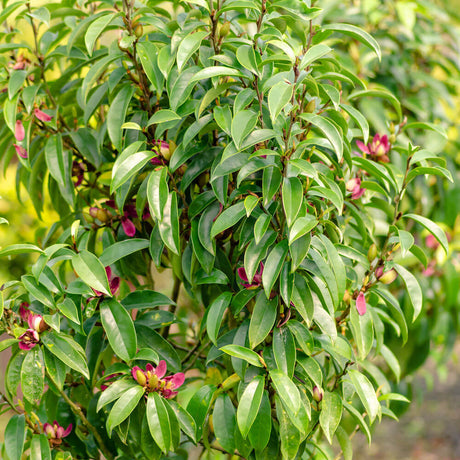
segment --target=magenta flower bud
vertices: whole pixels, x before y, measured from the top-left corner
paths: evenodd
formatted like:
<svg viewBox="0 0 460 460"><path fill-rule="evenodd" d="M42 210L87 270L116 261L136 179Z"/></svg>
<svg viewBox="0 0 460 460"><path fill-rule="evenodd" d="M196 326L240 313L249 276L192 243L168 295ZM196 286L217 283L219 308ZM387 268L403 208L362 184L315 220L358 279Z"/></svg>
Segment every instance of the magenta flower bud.
<svg viewBox="0 0 460 460"><path fill-rule="evenodd" d="M378 280L383 274L384 270L383 266L379 265L381 266L378 266L375 270L375 276Z"/></svg>
<svg viewBox="0 0 460 460"><path fill-rule="evenodd" d="M23 147L19 145L15 144L13 144L14 147L18 156L24 159L26 159L28 158L28 154L26 149Z"/></svg>
<svg viewBox="0 0 460 460"><path fill-rule="evenodd" d="M260 262L260 267L258 271L256 273L253 278L252 283L249 283L249 281L245 270L243 266L237 269L237 273L239 277L243 282L242 284L244 288L249 289L254 289L262 285L262 276L264 268L264 264Z"/></svg>
<svg viewBox="0 0 460 460"><path fill-rule="evenodd" d="M360 188L361 180L360 178L353 178L349 180L348 180L346 184L346 190L352 192L355 188L356 186Z"/></svg>
<svg viewBox="0 0 460 460"><path fill-rule="evenodd" d="M314 386L313 391L313 399L318 403L322 401L324 393L324 391L320 388L316 386Z"/></svg>
<svg viewBox="0 0 460 460"><path fill-rule="evenodd" d="M23 141L25 137L25 130L22 121L18 120L17 120L15 124L15 139L19 142Z"/></svg>
<svg viewBox="0 0 460 460"><path fill-rule="evenodd" d="M53 116L51 116L39 109L35 109L34 111L34 115L35 115L37 119L43 122L48 122L52 120L53 118Z"/></svg>
<svg viewBox="0 0 460 460"><path fill-rule="evenodd" d="M19 348L23 350L29 350L35 347L36 345L39 341L39 336L38 332L33 329L27 329L27 331L18 337L19 341Z"/></svg>
<svg viewBox="0 0 460 460"><path fill-rule="evenodd" d="M359 315L362 316L366 313L367 309L365 297L363 292L360 292L356 300L356 307Z"/></svg>
<svg viewBox="0 0 460 460"><path fill-rule="evenodd" d="M136 228L134 224L130 219L125 216L124 215L121 219L122 227L126 235L126 236L131 237L135 236L136 232Z"/></svg>

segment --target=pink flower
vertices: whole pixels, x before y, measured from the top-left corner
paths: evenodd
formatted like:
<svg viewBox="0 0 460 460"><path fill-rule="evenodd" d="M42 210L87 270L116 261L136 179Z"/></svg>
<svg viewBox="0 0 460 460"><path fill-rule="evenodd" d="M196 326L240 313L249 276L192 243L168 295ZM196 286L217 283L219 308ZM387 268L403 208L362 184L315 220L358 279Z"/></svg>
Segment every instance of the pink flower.
<svg viewBox="0 0 460 460"><path fill-rule="evenodd" d="M53 424L45 423L43 426L43 430L46 435L50 441L50 443L52 446L57 446L61 444L63 438L67 437L70 433L72 429L72 423L65 429L56 422L58 421L54 421Z"/></svg>
<svg viewBox="0 0 460 460"><path fill-rule="evenodd" d="M20 305L19 310L19 314L21 318L24 322L28 322L29 315L31 314L31 313L29 309L29 303L25 302L22 302Z"/></svg>
<svg viewBox="0 0 460 460"><path fill-rule="evenodd" d="M244 267L242 267L238 268L237 273L239 277L243 282L242 284L244 288L249 289L254 289L258 287L262 284L262 275L264 268L264 264L260 262L260 267L258 271L256 273L253 278L252 283L249 283L249 281L245 270Z"/></svg>
<svg viewBox="0 0 460 460"><path fill-rule="evenodd" d="M126 235L126 236L131 237L135 236L136 232L136 228L134 224L125 214L121 219L122 226L123 230Z"/></svg>
<svg viewBox="0 0 460 460"><path fill-rule="evenodd" d="M160 157L158 156L156 156L151 159L150 158L150 163L153 165L158 166L163 164L163 162L162 162Z"/></svg>
<svg viewBox="0 0 460 460"><path fill-rule="evenodd" d="M132 368L131 372L133 379L137 381L140 385L144 387L147 393L153 392L157 392L167 399L170 399L177 395L177 389L182 386L185 380L185 376L184 373L178 373L165 377L167 366L165 361L161 360L155 369L152 364L148 363L144 371L140 367L136 366Z"/></svg>
<svg viewBox="0 0 460 460"><path fill-rule="evenodd" d="M17 120L15 124L15 139L19 142L23 141L25 137L25 130L22 121L18 120Z"/></svg>
<svg viewBox="0 0 460 460"><path fill-rule="evenodd" d="M43 122L48 122L52 120L53 118L53 116L51 116L39 109L34 109L34 114L38 120L39 120Z"/></svg>
<svg viewBox="0 0 460 460"><path fill-rule="evenodd" d="M356 300L356 307L359 315L362 316L366 313L367 309L365 297L363 292L360 292Z"/></svg>
<svg viewBox="0 0 460 460"><path fill-rule="evenodd" d="M19 341L19 348L22 350L29 350L35 347L39 342L39 335L37 331L33 329L27 329L23 334L18 337Z"/></svg>
<svg viewBox="0 0 460 460"><path fill-rule="evenodd" d="M363 154L368 155L374 160L384 162L389 162L388 154L391 147L387 135L382 136L378 133L374 136L373 140L366 145L361 141L357 140L357 145Z"/></svg>
<svg viewBox="0 0 460 460"><path fill-rule="evenodd" d="M436 249L438 248L440 244L432 234L429 234L425 239L425 243L428 248L432 249Z"/></svg>
<svg viewBox="0 0 460 460"><path fill-rule="evenodd" d="M352 178L347 182L346 187L347 191L352 192L351 199L354 200L359 198L365 193L366 189L365 188L361 188L361 179L359 178Z"/></svg>
<svg viewBox="0 0 460 460"><path fill-rule="evenodd" d="M24 159L26 159L28 158L28 154L26 149L23 147L19 145L15 144L13 144L14 147L18 156Z"/></svg>
<svg viewBox="0 0 460 460"><path fill-rule="evenodd" d="M120 283L120 278L112 275L111 269L108 265L105 269L109 282L110 290L112 295L115 296L118 291ZM93 288L93 290L95 293L97 297L101 297L105 295L101 292Z"/></svg>

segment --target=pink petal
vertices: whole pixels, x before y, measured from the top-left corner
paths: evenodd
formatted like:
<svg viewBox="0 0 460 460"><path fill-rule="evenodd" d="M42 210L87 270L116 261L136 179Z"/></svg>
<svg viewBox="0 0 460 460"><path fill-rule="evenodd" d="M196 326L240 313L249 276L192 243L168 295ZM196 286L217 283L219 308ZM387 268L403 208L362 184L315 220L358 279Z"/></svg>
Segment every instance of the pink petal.
<svg viewBox="0 0 460 460"><path fill-rule="evenodd" d="M115 277L111 279L109 285L110 283L110 290L112 295L116 295L120 285L120 279L119 277Z"/></svg>
<svg viewBox="0 0 460 460"><path fill-rule="evenodd" d="M29 343L19 342L19 348L22 350L29 350L35 347L36 343Z"/></svg>
<svg viewBox="0 0 460 460"><path fill-rule="evenodd" d="M106 274L108 279L110 280L112 277L112 272L110 266L106 266L108 267L105 267Z"/></svg>
<svg viewBox="0 0 460 460"><path fill-rule="evenodd" d="M242 281L248 282L248 278L245 270L244 267L241 267L237 269L237 273L239 277Z"/></svg>
<svg viewBox="0 0 460 460"><path fill-rule="evenodd" d="M72 429L73 425L71 424L70 424L69 425L65 431L63 433L61 437L65 437L69 435Z"/></svg>
<svg viewBox="0 0 460 460"><path fill-rule="evenodd" d="M17 119L15 126L15 137L18 142L20 142L24 140L25 136L25 130L22 121L18 120Z"/></svg>
<svg viewBox="0 0 460 460"><path fill-rule="evenodd" d="M360 292L356 300L356 307L359 315L362 316L366 313L367 309L365 297L363 292Z"/></svg>
<svg viewBox="0 0 460 460"><path fill-rule="evenodd" d="M171 381L173 384L175 389L176 389L183 385L183 384L185 380L185 374L181 372L182 373L177 373L172 376Z"/></svg>
<svg viewBox="0 0 460 460"><path fill-rule="evenodd" d="M165 361L164 360L160 360L157 367L156 366L155 372L156 376L160 379L166 374L167 369L167 365Z"/></svg>
<svg viewBox="0 0 460 460"><path fill-rule="evenodd" d="M54 117L47 114L39 109L35 109L34 112L34 116L35 114L36 118L43 122L48 122L52 120L53 118Z"/></svg>
<svg viewBox="0 0 460 460"><path fill-rule="evenodd" d="M123 229L127 237L132 237L135 235L136 231L136 229L133 222L129 219L123 216L121 220Z"/></svg>
<svg viewBox="0 0 460 460"><path fill-rule="evenodd" d="M138 366L134 366L131 370L132 377L137 381L137 372L138 370L142 372L141 368Z"/></svg>
<svg viewBox="0 0 460 460"><path fill-rule="evenodd" d="M358 147L363 153L370 154L368 147L361 141L359 140L356 141Z"/></svg>
<svg viewBox="0 0 460 460"><path fill-rule="evenodd" d="M26 149L23 147L19 145L15 144L13 144L17 154L18 154L18 156L24 159L26 159L28 158L28 154Z"/></svg>
<svg viewBox="0 0 460 460"><path fill-rule="evenodd" d="M356 200L354 199L358 199L365 193L366 189L364 188L360 188L358 185L358 187L354 189L352 194L351 199Z"/></svg>

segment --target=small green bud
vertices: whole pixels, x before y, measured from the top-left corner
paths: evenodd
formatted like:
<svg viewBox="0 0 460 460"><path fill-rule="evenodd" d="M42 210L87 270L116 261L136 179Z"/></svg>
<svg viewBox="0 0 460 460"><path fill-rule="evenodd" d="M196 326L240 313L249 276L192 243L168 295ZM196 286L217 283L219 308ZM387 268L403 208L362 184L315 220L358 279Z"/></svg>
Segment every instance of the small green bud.
<svg viewBox="0 0 460 460"><path fill-rule="evenodd" d="M315 111L316 107L316 102L313 98L312 100L310 100L305 109L305 112L309 113L313 113Z"/></svg>
<svg viewBox="0 0 460 460"><path fill-rule="evenodd" d="M372 262L377 256L378 251L377 248L376 244L372 244L369 249L368 252L367 257L369 262Z"/></svg>
<svg viewBox="0 0 460 460"><path fill-rule="evenodd" d="M228 35L229 34L231 25L229 21L225 21L222 25L219 30L219 38L222 38Z"/></svg>

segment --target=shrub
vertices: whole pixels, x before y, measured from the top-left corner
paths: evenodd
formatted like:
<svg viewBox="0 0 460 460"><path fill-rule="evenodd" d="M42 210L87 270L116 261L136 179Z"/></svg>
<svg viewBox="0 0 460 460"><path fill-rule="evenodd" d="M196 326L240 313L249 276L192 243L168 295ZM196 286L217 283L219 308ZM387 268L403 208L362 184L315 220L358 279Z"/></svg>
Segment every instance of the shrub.
<svg viewBox="0 0 460 460"><path fill-rule="evenodd" d="M371 440L370 430L383 415L394 417L394 403L408 400L394 390L401 367L387 340L393 330L405 344L409 326L423 311L422 288L406 262L409 254L426 265L428 256L413 236L414 225L429 232L432 243L448 251L448 238L438 225L410 206L414 181L426 173L452 179L441 158L409 141L411 129L441 130L425 121L406 121L399 100L387 89L367 82L351 64L343 43L359 47L364 62L378 62L382 50L371 34L347 21L326 22L323 10L307 1L265 0L75 2L70 0L35 8L19 1L5 7L0 18L11 21L2 35L4 91L1 96L4 120L1 149L6 164L16 155L18 187L26 187L39 215L47 199L61 217L49 230L40 247L34 242L5 247L0 257L36 252L36 260L19 280L2 285L2 329L11 337L1 342L1 350L11 347L12 355L6 372L4 402L17 412L7 424L2 456L14 460L29 448L32 458L117 458L160 458L176 451L177 458L186 458L194 443L202 446L203 455L235 454L245 458L310 458L318 452L331 457L328 444L337 438L345 458L351 458L350 436L359 429ZM385 124L375 130L355 101L384 100ZM154 291L158 270L169 269L172 295ZM31 44L24 41L16 25L33 34ZM399 303L399 286L406 288L409 302ZM180 292L192 299L193 306L185 304ZM24 400L18 399L19 382Z"/></svg>

